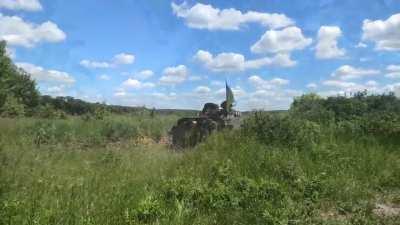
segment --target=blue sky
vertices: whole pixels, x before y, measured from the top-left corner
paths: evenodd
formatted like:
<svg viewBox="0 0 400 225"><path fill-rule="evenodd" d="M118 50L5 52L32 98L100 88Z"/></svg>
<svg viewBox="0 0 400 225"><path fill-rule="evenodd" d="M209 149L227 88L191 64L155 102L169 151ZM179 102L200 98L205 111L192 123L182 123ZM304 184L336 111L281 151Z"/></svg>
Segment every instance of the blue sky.
<svg viewBox="0 0 400 225"><path fill-rule="evenodd" d="M68 95L86 100L126 105L165 108L186 108L199 109L204 102L221 102L224 97L224 83L226 79L232 87L237 98L237 108L242 110L259 109L287 109L293 98L307 92L316 92L323 96L349 93L367 89L372 93L393 91L400 95L400 0L282 0L215 1L149 0L69 0L0 0L0 39L8 41L8 52L18 66L30 73L37 82L42 93L55 96Z"/></svg>

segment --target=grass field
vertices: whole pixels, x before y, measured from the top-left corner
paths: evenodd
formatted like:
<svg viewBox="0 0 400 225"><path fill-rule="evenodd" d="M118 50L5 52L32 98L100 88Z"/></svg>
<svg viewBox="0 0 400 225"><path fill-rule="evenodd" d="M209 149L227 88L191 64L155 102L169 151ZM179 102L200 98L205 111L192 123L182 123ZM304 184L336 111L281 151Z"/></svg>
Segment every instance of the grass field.
<svg viewBox="0 0 400 225"><path fill-rule="evenodd" d="M194 149L183 152L175 152L163 142L168 130L178 118L173 115L151 118L144 116L113 116L104 120L84 120L80 118L71 118L63 120L19 119L0 119L0 200L0 224L243 224L399 224L399 215L380 215L378 204L395 211L400 203L400 152L397 143L372 137L344 138L332 129L322 129L319 141L309 146L300 141L289 141L299 146L261 143L254 135L249 135L242 130L227 131L214 135ZM302 138L310 139L306 132Z"/></svg>

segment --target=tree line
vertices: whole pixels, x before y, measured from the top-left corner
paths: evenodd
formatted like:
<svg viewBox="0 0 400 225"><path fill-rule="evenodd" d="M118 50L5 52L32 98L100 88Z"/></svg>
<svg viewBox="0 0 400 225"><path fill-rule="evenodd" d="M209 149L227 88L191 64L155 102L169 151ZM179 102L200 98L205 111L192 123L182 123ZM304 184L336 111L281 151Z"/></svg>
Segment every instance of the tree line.
<svg viewBox="0 0 400 225"><path fill-rule="evenodd" d="M22 69L17 67L10 58L7 53L5 41L0 41L0 116L5 117L30 116L49 116L57 114L79 115L92 114L98 111L105 110L111 113L115 113L119 114L126 113L136 113L145 111L149 111L144 107L135 107L108 105L101 103L92 103L88 102L68 96L66 97L54 97L47 95L41 95L37 88L36 82L32 79L30 75Z"/></svg>

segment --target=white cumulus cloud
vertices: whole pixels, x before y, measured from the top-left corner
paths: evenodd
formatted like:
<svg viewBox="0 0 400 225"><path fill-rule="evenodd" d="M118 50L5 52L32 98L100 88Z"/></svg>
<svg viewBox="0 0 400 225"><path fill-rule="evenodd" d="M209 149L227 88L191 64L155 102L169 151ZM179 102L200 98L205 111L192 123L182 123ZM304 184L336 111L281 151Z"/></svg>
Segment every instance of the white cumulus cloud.
<svg viewBox="0 0 400 225"><path fill-rule="evenodd" d="M339 67L337 70L332 73L332 77L335 77L343 80L347 80L361 78L367 76L371 76L380 74L380 71L378 70L368 69L360 68L356 68L349 65L346 65Z"/></svg>
<svg viewBox="0 0 400 225"><path fill-rule="evenodd" d="M377 50L390 51L396 51L400 50L400 12L399 14L395 14L391 16L386 20L377 20L373 21L368 19L363 21L363 25L362 30L363 30L362 41L369 41L374 42Z"/></svg>
<svg viewBox="0 0 400 225"><path fill-rule="evenodd" d="M307 86L306 87L310 89L315 89L319 86L317 84L312 82L312 83L307 84Z"/></svg>
<svg viewBox="0 0 400 225"><path fill-rule="evenodd" d="M109 68L116 67L120 65L124 65L133 64L135 60L135 56L130 54L125 53L121 53L116 55L115 55L112 60L108 61L97 61L85 59L80 61L80 65L86 68L90 69Z"/></svg>
<svg viewBox="0 0 400 225"><path fill-rule="evenodd" d="M220 72L243 71L249 69L258 69L264 66L290 67L297 64L289 58L291 57L287 54L278 54L273 57L266 57L258 59L252 60L246 60L242 54L234 53L221 53L215 56L214 56L209 52L203 50L199 50L194 57L195 60L200 63L206 68L215 72Z"/></svg>
<svg viewBox="0 0 400 225"><path fill-rule="evenodd" d="M264 35L251 47L251 51L255 53L287 53L296 50L301 50L309 46L312 42L312 38L306 38L303 34L301 29L295 26L291 26L280 30L270 30L266 31Z"/></svg>
<svg viewBox="0 0 400 225"><path fill-rule="evenodd" d="M386 69L391 72L396 72L400 71L400 65L388 65Z"/></svg>
<svg viewBox="0 0 400 225"><path fill-rule="evenodd" d="M385 77L395 79L400 78L400 65L390 65L386 67L387 75L386 73Z"/></svg>
<svg viewBox="0 0 400 225"><path fill-rule="evenodd" d="M154 76L154 72L151 70L143 70L134 75L135 77L136 78L140 80L145 80L153 76Z"/></svg>
<svg viewBox="0 0 400 225"><path fill-rule="evenodd" d="M160 83L170 85L178 84L183 82L187 79L188 75L188 71L185 65L178 65L180 66L173 67L169 67L165 68L163 72L163 76L159 79Z"/></svg>
<svg viewBox="0 0 400 225"><path fill-rule="evenodd" d="M281 87L282 86L288 85L290 81L285 79L279 78L274 78L270 80L266 80L257 75L253 75L248 78L248 81L257 89L269 90Z"/></svg>
<svg viewBox="0 0 400 225"><path fill-rule="evenodd" d="M370 80L366 82L365 85L369 87L375 87L379 85L379 83L373 80Z"/></svg>
<svg viewBox="0 0 400 225"><path fill-rule="evenodd" d="M38 11L42 10L42 6L38 0L0 0L0 8L3 8L11 10L17 10L34 11Z"/></svg>
<svg viewBox="0 0 400 225"><path fill-rule="evenodd" d="M86 68L94 69L99 68L109 68L113 66L110 63L106 62L95 61L85 60L81 60L80 63L80 65Z"/></svg>
<svg viewBox="0 0 400 225"><path fill-rule="evenodd" d="M64 96L68 95L66 93L67 86L63 85L57 85L55 86L50 86L45 89L41 90L42 93L53 96Z"/></svg>
<svg viewBox="0 0 400 225"><path fill-rule="evenodd" d="M283 14L271 13L263 13L252 11L244 13L233 8L225 9L214 8L212 5L209 5L198 3L191 7L185 2L179 5L174 3L171 4L173 12L176 16L184 19L187 26L198 29L219 30L239 30L244 25L250 23L257 23L263 26L275 29L285 27L294 24L294 21Z"/></svg>
<svg viewBox="0 0 400 225"><path fill-rule="evenodd" d="M21 46L30 48L40 43L46 42L55 43L63 41L66 39L66 35L55 23L48 21L41 24L36 24L24 21L23 19L17 16L5 16L0 13L0 40L5 40L10 45L17 46Z"/></svg>
<svg viewBox="0 0 400 225"><path fill-rule="evenodd" d="M202 94L206 94L211 92L211 89L209 87L205 86L198 86L194 91L195 93Z"/></svg>
<svg viewBox="0 0 400 225"><path fill-rule="evenodd" d="M290 54L286 53L279 53L272 57L266 57L258 59L246 61L244 67L247 69L257 69L262 67L263 66L267 66L286 67L292 67L296 65L298 63L290 58Z"/></svg>
<svg viewBox="0 0 400 225"><path fill-rule="evenodd" d="M47 70L39 66L34 65L29 63L16 63L16 65L24 70L35 80L39 82L58 83L62 84L71 85L75 83L75 79L69 74L65 72L54 70Z"/></svg>
<svg viewBox="0 0 400 225"><path fill-rule="evenodd" d="M150 82L144 82L144 83L140 81L135 79L129 78L129 79L125 81L122 83L122 87L127 88L138 89L147 88L151 88L155 87L155 84Z"/></svg>
<svg viewBox="0 0 400 225"><path fill-rule="evenodd" d="M127 92L123 90L119 90L115 92L114 95L116 97L123 97L127 96Z"/></svg>
<svg viewBox="0 0 400 225"><path fill-rule="evenodd" d="M400 83L393 83L395 84L390 84L385 86L384 89L387 91L392 92L398 97L400 97Z"/></svg>
<svg viewBox="0 0 400 225"><path fill-rule="evenodd" d="M133 64L135 60L135 56L131 54L124 53L120 53L120 54L115 55L113 60L114 64L119 65L124 65Z"/></svg>
<svg viewBox="0 0 400 225"><path fill-rule="evenodd" d="M133 79L129 78L128 80L124 81L122 85L125 87L132 88L141 88L141 82L135 79Z"/></svg>
<svg viewBox="0 0 400 225"><path fill-rule="evenodd" d="M334 87L339 88L353 88L357 86L357 84L353 82L349 82L340 80L325 80L327 81L323 81L322 84L326 86Z"/></svg>
<svg viewBox="0 0 400 225"><path fill-rule="evenodd" d="M379 85L379 83L373 80L370 80L364 83L358 83L340 80L327 80L322 82L323 85L329 87L334 88L331 90L327 90L319 93L323 96L327 96L336 95L338 94L343 95L347 93L355 93L357 92L366 90L371 93L380 93L387 92L383 86Z"/></svg>
<svg viewBox="0 0 400 225"><path fill-rule="evenodd" d="M336 26L321 26L318 32L318 42L316 46L316 57L319 59L328 59L339 58L345 56L346 52L345 49L342 49L338 47L338 40L336 40L342 36L342 32L340 28Z"/></svg>

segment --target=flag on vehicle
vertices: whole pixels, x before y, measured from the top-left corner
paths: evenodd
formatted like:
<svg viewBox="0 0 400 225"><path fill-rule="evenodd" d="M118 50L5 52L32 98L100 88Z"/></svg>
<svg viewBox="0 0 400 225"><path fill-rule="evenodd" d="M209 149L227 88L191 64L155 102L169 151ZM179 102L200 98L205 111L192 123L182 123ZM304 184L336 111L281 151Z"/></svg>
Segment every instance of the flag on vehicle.
<svg viewBox="0 0 400 225"><path fill-rule="evenodd" d="M234 97L233 93L230 87L228 85L226 81L226 100L227 110L229 113L232 109L232 105L233 106L235 100Z"/></svg>

